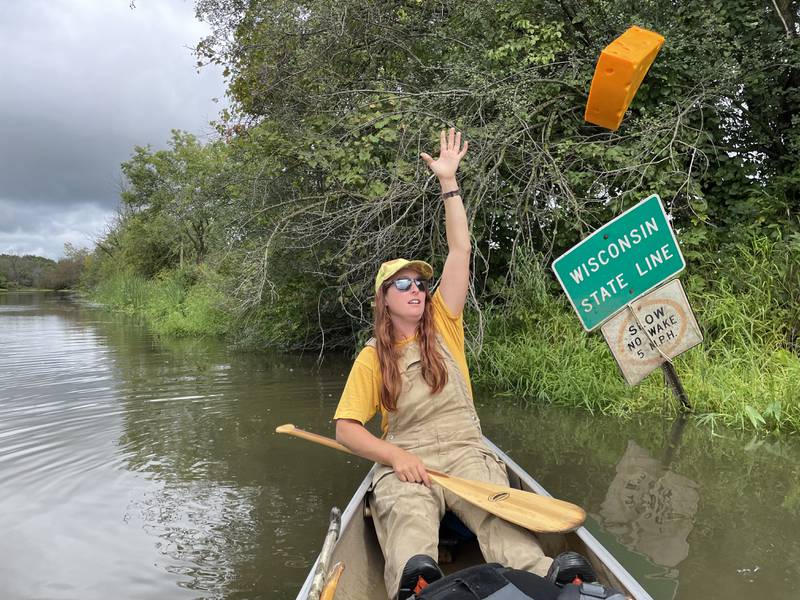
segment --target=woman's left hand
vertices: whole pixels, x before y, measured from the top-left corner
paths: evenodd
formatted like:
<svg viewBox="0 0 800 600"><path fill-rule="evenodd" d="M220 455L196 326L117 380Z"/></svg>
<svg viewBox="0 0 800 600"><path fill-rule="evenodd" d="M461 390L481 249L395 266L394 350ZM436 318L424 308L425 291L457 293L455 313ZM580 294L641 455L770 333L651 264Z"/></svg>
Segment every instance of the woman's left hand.
<svg viewBox="0 0 800 600"><path fill-rule="evenodd" d="M444 129L440 133L440 156L435 161L428 153L421 153L420 157L424 160L427 165L440 180L454 178L460 162L466 153L468 148L468 142L464 140L463 149L461 146L461 132L456 133L455 128L450 128L448 134Z"/></svg>

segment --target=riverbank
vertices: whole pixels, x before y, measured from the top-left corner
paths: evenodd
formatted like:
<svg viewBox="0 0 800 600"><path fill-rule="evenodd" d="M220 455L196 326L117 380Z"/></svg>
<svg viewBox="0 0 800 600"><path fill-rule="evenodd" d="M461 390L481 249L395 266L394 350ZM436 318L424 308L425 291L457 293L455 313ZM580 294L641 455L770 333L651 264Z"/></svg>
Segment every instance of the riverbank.
<svg viewBox="0 0 800 600"><path fill-rule="evenodd" d="M66 288L64 289L40 288L36 287L26 288L8 288L0 287L0 292L26 293L49 292L63 292L65 293L76 292L80 291L77 289Z"/></svg>
<svg viewBox="0 0 800 600"><path fill-rule="evenodd" d="M713 429L720 424L740 429L794 433L800 431L800 357L791 345L791 325L777 289L759 280L759 275L769 274L769 257L756 251L739 264L746 265L749 274L717 271L716 280L698 268L681 278L704 335L704 342L675 359L674 365L687 392L697 420ZM475 381L493 386L507 396L530 403L543 401L622 417L640 413L676 414L679 407L658 369L636 387L627 387L601 334L585 334L564 296L553 296L547 275L537 263L527 264L515 287L506 293L501 308L489 309L485 315L485 341L476 364Z"/></svg>
<svg viewBox="0 0 800 600"><path fill-rule="evenodd" d="M227 337L234 329L235 318L225 305L224 298L208 280L208 270L179 269L164 273L153 280L130 272L119 272L99 282L89 293L92 300L121 312L142 317L157 335L183 337Z"/></svg>
<svg viewBox="0 0 800 600"><path fill-rule="evenodd" d="M725 255L695 256L682 280L704 335L704 343L675 359L675 367L685 387L698 421L713 428L719 424L737 428L793 433L800 431L800 358L797 345L798 304L794 302L794 280L798 246L775 243L762 237L729 248ZM518 266L517 280L487 302L480 316L474 310L467 313L468 341L482 328L482 345L468 344L473 382L515 402L559 404L622 417L640 413L674 414L679 408L658 369L635 388L626 385L601 334L584 332L570 306L540 262L533 257ZM303 311L289 302L265 308L257 315L243 319L228 301L218 277L207 268L173 270L153 279L122 272L103 280L91 293L93 300L129 314L141 316L152 330L162 336L221 337L242 350L285 349L280 342L290 340L301 330L291 316Z"/></svg>

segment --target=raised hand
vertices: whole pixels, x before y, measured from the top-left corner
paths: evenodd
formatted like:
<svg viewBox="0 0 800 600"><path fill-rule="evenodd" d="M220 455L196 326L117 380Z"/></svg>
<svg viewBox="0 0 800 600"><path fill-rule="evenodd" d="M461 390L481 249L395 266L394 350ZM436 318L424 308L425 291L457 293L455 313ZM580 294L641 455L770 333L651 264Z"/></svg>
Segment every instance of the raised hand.
<svg viewBox="0 0 800 600"><path fill-rule="evenodd" d="M440 133L440 153L438 158L434 160L428 153L421 153L420 156L435 175L441 180L448 180L454 178L461 160L467 152L468 146L468 142L464 140L463 149L461 146L461 132L456 132L455 128L450 128L448 133L444 129Z"/></svg>

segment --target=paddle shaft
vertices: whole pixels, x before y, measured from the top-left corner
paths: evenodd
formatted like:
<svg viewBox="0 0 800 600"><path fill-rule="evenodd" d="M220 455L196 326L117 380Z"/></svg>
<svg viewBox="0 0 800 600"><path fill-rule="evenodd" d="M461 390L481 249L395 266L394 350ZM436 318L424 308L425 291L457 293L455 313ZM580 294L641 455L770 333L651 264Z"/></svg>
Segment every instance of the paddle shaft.
<svg viewBox="0 0 800 600"><path fill-rule="evenodd" d="M522 490L480 481L464 479L426 468L431 480L450 492L494 515L532 531L546 533L558 533L572 531L579 527L585 519L586 515L582 508L568 502ZM292 424L276 427L276 432L291 435L350 454L355 454L344 446L329 438L297 428Z"/></svg>
<svg viewBox="0 0 800 600"><path fill-rule="evenodd" d="M353 455L357 455L343 445L330 438L298 428L293 425L283 425L276 428L276 432L288 434L297 437ZM449 477L446 473L426 468L426 470L429 474L440 477Z"/></svg>

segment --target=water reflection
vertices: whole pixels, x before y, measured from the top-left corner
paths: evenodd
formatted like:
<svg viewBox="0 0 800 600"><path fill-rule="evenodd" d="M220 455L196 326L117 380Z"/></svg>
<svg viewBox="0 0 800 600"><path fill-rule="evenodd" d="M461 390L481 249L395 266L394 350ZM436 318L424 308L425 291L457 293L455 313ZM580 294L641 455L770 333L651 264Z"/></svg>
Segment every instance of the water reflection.
<svg viewBox="0 0 800 600"><path fill-rule="evenodd" d="M67 301L62 294L0 294L0 420L0 529L0 580L4 581L3 598L93 598L119 593L121 584L130 595L143 598L182 597L176 576L164 572L154 573L151 537L140 528L128 526L123 517L127 501L149 485L145 478L126 471L126 457L116 452L117 442L124 431L123 409L117 400L119 389L113 370L113 351L109 349L92 321L99 317Z"/></svg>
<svg viewBox="0 0 800 600"><path fill-rule="evenodd" d="M617 464L615 477L610 486L605 500L601 506L598 521L610 533L627 546L646 555L655 564L674 568L689 555L687 538L692 529L699 498L696 483L667 469L646 450L631 440L623 456Z"/></svg>
<svg viewBox="0 0 800 600"><path fill-rule="evenodd" d="M696 482L669 469L669 464L678 449L687 418L682 414L674 423L663 453L665 458L659 461L633 440L629 440L623 455L616 465L616 474L610 485L597 517L600 524L626 546L645 555L656 565L674 568L689 555L688 537L693 527L699 499ZM677 579L677 571L672 575Z"/></svg>
<svg viewBox="0 0 800 600"><path fill-rule="evenodd" d="M297 461L296 447L275 446L274 425L299 415L319 414L315 426L329 426L327 406L342 387L342 372L333 360L324 370L313 370L313 359L230 354L224 346L206 340L180 341L158 340L134 320L104 313L68 297L45 294L1 294L0 303L0 368L4 374L0 387L0 523L4 533L0 546L0 579L11 584L3 598L105 598L112 595L142 598L218 597L274 597L277 589L288 598L300 575L287 579L286 572L305 572L316 548L297 541L306 522L316 545L314 513L329 504L331 490L314 490L313 482L335 469L325 461Z"/></svg>
<svg viewBox="0 0 800 600"><path fill-rule="evenodd" d="M748 599L755 593L774 598L794 598L794 583L800 575L800 503L797 496L800 489L800 445L795 437L764 439L737 432L697 428L689 419L679 445L671 444L672 423L654 416L626 421L557 408L522 408L488 396L481 411L485 431L557 496L580 504L598 520L587 525L638 578L656 600L668 599L735 598ZM621 472L633 476L638 468L646 474L644 480L666 495L671 488L680 490L672 508L677 518L674 524L664 521L664 538L658 537L656 524L641 524L648 494L632 494L634 509L623 506L611 517L618 536L602 526L603 512L611 506L615 487L620 491ZM662 495L660 505L669 506Z"/></svg>
<svg viewBox="0 0 800 600"><path fill-rule="evenodd" d="M237 591L239 566L258 552L251 534L256 524L254 516L260 491L256 488L212 486L203 481L189 481L157 486L129 506L128 513L141 521L143 530L155 539L154 547L162 556L162 562L167 572L181 576L179 585L198 592L214 592L228 596Z"/></svg>
<svg viewBox="0 0 800 600"><path fill-rule="evenodd" d="M168 572L184 576L181 585L191 590L227 598L275 597L289 597L296 580L286 574L306 571L315 551L302 540L302 524L328 503L326 491L313 484L322 478L318 470L326 461L308 462L298 458L295 448L275 439L274 426L300 413L327 415L328 409L314 410L316 405L334 402L344 380L334 361L321 370L314 369L313 358L231 354L223 346L204 340L151 340L143 347L140 340L113 327L105 333L119 351L114 362L118 380L125 382L125 391L121 396L126 427L118 442L130 470L145 473L161 484L132 506L138 510L146 531L159 539L156 547Z"/></svg>

